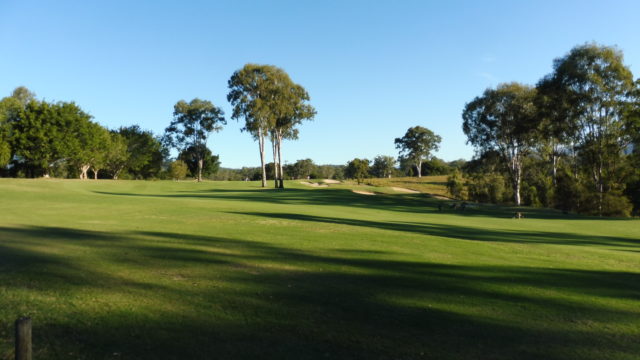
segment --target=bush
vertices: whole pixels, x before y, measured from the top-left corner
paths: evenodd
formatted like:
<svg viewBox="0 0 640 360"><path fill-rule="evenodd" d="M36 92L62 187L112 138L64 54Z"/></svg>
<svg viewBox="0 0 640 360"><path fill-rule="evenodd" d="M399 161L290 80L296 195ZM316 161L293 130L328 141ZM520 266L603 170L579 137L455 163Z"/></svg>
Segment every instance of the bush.
<svg viewBox="0 0 640 360"><path fill-rule="evenodd" d="M502 203L509 194L505 185L505 180L502 175L495 173L487 173L483 174L475 174L468 184L468 196L470 200L487 203Z"/></svg>
<svg viewBox="0 0 640 360"><path fill-rule="evenodd" d="M457 199L463 199L464 182L460 171L456 169L453 174L448 177L446 186L451 196Z"/></svg>
<svg viewBox="0 0 640 360"><path fill-rule="evenodd" d="M169 173L172 179L177 180L181 180L185 178L187 174L188 170L188 166L187 165L184 161L180 160L177 160L172 162L169 166Z"/></svg>

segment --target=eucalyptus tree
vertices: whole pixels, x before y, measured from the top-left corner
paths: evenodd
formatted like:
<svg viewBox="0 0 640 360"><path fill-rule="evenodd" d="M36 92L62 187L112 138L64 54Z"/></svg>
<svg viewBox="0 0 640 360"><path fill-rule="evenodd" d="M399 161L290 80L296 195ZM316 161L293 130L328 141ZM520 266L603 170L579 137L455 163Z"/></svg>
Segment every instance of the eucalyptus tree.
<svg viewBox="0 0 640 360"><path fill-rule="evenodd" d="M226 123L223 110L215 106L212 102L195 98L188 103L182 99L174 105L174 119L165 130L165 134L163 140L167 146L179 149L181 152L190 147L197 160L197 180L202 182L202 170L204 166L205 157L206 153L207 139L210 133L220 131Z"/></svg>
<svg viewBox="0 0 640 360"><path fill-rule="evenodd" d="M408 160L413 163L417 170L417 176L421 177L422 173L421 172L422 162L431 157L431 153L438 150L441 141L441 137L430 130L420 126L414 126L416 127L409 128L403 137L395 139L396 148L400 150L400 157Z"/></svg>
<svg viewBox="0 0 640 360"><path fill-rule="evenodd" d="M241 131L247 131L258 141L261 165L262 187L266 187L265 138L272 126L273 117L271 115L269 109L269 89L274 66L251 64L246 64L244 67L234 72L228 82L229 94L228 92L227 99L233 107L232 118L236 120L244 117L245 125Z"/></svg>
<svg viewBox="0 0 640 360"><path fill-rule="evenodd" d="M316 110L308 102L310 98L306 90L301 86L292 82L288 75L283 70L279 69L275 73L275 81L271 98L272 103L271 108L274 114L275 119L271 131L274 150L274 163L276 166L276 187L284 188L284 179L282 155L282 143L284 139L298 139L299 130L295 128L305 120L312 120L316 114Z"/></svg>
<svg viewBox="0 0 640 360"><path fill-rule="evenodd" d="M565 56L554 60L554 71L542 80L540 88L563 105L555 107L560 109L559 114L570 129L571 141L575 143L582 163L586 164L594 190L598 195L598 212L602 215L604 194L619 187L618 170L624 150L628 147L631 141L634 116L628 116L630 108L638 102L637 85L629 68L625 65L622 52L615 48L593 44L585 44L574 48Z"/></svg>
<svg viewBox="0 0 640 360"><path fill-rule="evenodd" d="M510 176L516 205L521 205L521 187L523 162L535 144L535 138L537 127L537 115L535 103L536 90L529 86L516 83L499 84L496 89L489 88L480 96L466 104L462 115L463 119L463 130L468 138L467 143L470 143L481 153L497 150L505 164Z"/></svg>
<svg viewBox="0 0 640 360"><path fill-rule="evenodd" d="M281 146L283 139L296 139L298 135L297 126L304 120L312 119L315 114L315 109L307 103L309 99L309 95L303 87L293 82L285 71L277 67L270 65L246 64L243 68L235 72L228 81L229 92L227 99L234 106L232 118L237 120L244 117L245 125L242 131L247 131L253 135L254 139L258 140L262 172L262 186L266 187L265 138L269 136L271 140L274 156L276 187L283 187L283 167Z"/></svg>

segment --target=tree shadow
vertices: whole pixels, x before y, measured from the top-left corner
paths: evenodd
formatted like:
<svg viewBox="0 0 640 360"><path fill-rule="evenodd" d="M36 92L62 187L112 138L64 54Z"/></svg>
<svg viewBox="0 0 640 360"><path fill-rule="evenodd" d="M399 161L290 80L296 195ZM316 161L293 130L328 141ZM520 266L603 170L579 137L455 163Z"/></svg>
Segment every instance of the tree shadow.
<svg viewBox="0 0 640 360"><path fill-rule="evenodd" d="M251 216L302 221L343 225L413 233L461 240L495 242L518 243L530 243L564 245L591 245L640 248L640 239L631 239L622 237L602 236L541 231L527 231L519 230L515 231L480 229L473 227L469 227L460 225L431 223L427 222L391 222L320 216L290 213L240 212L231 212L229 213Z"/></svg>
<svg viewBox="0 0 640 360"><path fill-rule="evenodd" d="M543 269L518 266L458 265L383 259L387 254L373 252L362 258L360 249L337 249L325 251L306 251L278 246L270 243L220 237L152 231L109 233L53 227L0 227L0 324L0 338L9 343L11 320L22 314L34 316L34 344L38 358L131 359L364 359L578 359L631 358L640 353L637 332L639 322L640 274L629 272L589 271L573 269ZM377 224L345 222L338 219L300 216L296 219L360 226L381 226ZM135 303L102 301L100 306L88 306L82 301L100 301L100 295L114 300L113 294L135 299ZM166 277L182 273L189 274L185 280ZM54 245L64 251L51 253L50 247ZM132 276L137 273L151 276Z"/></svg>

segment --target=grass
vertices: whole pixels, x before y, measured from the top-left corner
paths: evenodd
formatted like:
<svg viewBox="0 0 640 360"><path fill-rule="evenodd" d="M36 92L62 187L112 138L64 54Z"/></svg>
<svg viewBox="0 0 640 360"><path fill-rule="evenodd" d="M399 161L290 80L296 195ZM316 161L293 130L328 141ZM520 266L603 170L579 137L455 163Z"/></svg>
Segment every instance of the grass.
<svg viewBox="0 0 640 360"><path fill-rule="evenodd" d="M526 220L511 219L514 209L489 206L457 211L437 211L437 200L421 194L385 194L373 196L353 194L348 184L315 189L292 181L284 191L259 188L257 183L36 180L0 179L0 359L12 359L12 322L22 314L33 317L35 359L543 359L638 359L640 344L640 221L578 217L547 210L525 209Z"/></svg>

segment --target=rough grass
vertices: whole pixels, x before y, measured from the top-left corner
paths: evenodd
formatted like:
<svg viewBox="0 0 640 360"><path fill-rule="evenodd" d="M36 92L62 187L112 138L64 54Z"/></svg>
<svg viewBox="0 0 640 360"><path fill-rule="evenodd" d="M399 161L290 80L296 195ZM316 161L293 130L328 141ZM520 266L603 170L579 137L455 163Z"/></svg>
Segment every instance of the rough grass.
<svg viewBox="0 0 640 360"><path fill-rule="evenodd" d="M284 191L260 189L256 183L33 180L0 180L0 359L12 359L12 321L23 314L33 317L35 359L555 359L638 359L640 347L640 221L566 216L552 211L525 209L525 220L511 219L514 209L490 206L458 211L437 211L437 200L420 194L357 195L348 186L314 188L291 182Z"/></svg>
<svg viewBox="0 0 640 360"><path fill-rule="evenodd" d="M421 178L413 177L387 178L381 178L365 179L365 184L378 187L387 187L385 188L398 187L417 191L424 193L443 196L447 197L450 196L446 188L447 176L443 175L444 176L425 176Z"/></svg>

